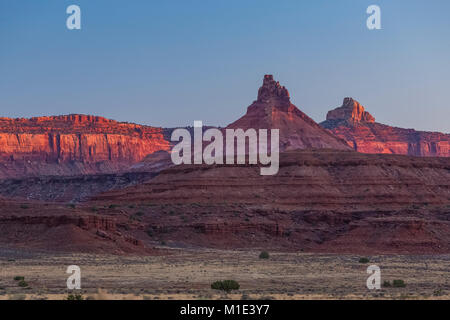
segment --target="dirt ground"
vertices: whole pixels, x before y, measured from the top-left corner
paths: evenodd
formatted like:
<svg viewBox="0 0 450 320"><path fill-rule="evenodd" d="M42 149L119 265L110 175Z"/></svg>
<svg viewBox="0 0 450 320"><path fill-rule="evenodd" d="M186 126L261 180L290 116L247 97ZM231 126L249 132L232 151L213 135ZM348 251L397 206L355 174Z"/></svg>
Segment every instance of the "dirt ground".
<svg viewBox="0 0 450 320"><path fill-rule="evenodd" d="M416 256L371 256L368 263L359 263L361 256L270 252L270 259L259 259L259 251L230 251L199 249L172 249L168 255L139 257L83 254L56 254L20 251L12 249L0 248L0 300L12 299L16 300L29 299L66 299L69 292L66 286L67 277L66 270L69 265L78 265L81 269L81 293L84 299L233 299L450 299L450 255ZM368 276L366 270L369 265L378 265L381 269L381 282L399 279L406 283L406 288L384 287L380 290L369 290L365 287ZM221 293L210 288L212 281L231 279L239 282L240 289L229 294ZM21 287L15 277L24 277L27 286Z"/></svg>

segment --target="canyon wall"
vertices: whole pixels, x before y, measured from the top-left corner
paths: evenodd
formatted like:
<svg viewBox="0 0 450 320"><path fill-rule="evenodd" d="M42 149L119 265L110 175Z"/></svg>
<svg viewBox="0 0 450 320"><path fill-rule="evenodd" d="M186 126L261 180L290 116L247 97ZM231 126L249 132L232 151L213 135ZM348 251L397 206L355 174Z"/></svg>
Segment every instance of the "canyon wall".
<svg viewBox="0 0 450 320"><path fill-rule="evenodd" d="M91 174L118 171L140 161L153 152L161 150L169 150L169 142L163 137L163 129L127 123L122 123L100 117L84 115L66 115L68 116L41 117L26 119L20 119L0 118L0 178L40 175L63 174Z"/></svg>
<svg viewBox="0 0 450 320"><path fill-rule="evenodd" d="M355 100L351 98L345 98L342 106L328 112L327 116L327 120L321 123L322 127L328 129L338 137L343 139L356 151L364 153L376 153L399 154L415 156L427 156L450 157L450 134L446 134L437 132L431 132L417 131L413 129L406 129L394 127L375 122L375 118L369 113Z"/></svg>

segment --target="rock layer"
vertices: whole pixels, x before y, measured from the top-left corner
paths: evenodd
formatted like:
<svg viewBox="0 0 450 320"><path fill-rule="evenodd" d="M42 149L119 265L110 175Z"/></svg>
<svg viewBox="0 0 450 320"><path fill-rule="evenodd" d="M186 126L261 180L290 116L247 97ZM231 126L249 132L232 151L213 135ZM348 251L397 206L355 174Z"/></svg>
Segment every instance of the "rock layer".
<svg viewBox="0 0 450 320"><path fill-rule="evenodd" d="M87 174L119 171L124 168L143 159L148 155L156 151L169 149L169 142L164 138L162 129L126 123L122 123L100 117L81 115L67 115L69 116L42 117L27 119L18 119L0 118L0 178L54 174Z"/></svg>
<svg viewBox="0 0 450 320"><path fill-rule="evenodd" d="M280 151L299 149L316 148L329 148L343 150L349 149L345 142L331 134L322 128L313 120L291 103L288 90L278 82L274 80L272 75L265 75L262 86L259 90L257 100L252 103L247 109L247 113L242 117L228 126L227 128L234 129L280 129Z"/></svg>
<svg viewBox="0 0 450 320"><path fill-rule="evenodd" d="M352 98L348 97L344 98L343 105L340 107L335 109L328 112L327 116L327 120L344 120L348 122L356 124L362 122L367 123L371 123L375 122L375 118L369 113L365 111L364 107L358 102Z"/></svg>
<svg viewBox="0 0 450 320"><path fill-rule="evenodd" d="M14 202L0 198L0 248L20 248L29 250L36 249L51 252L59 251L72 252L122 254L156 254L157 250L144 246L142 242L132 236L124 226L126 221L119 216L101 215L91 210L84 211L74 207L65 207L47 203L41 203L29 201L25 202Z"/></svg>
<svg viewBox="0 0 450 320"><path fill-rule="evenodd" d="M450 224L447 217L450 212L450 158L421 158L393 155L366 155L350 151L304 150L280 154L280 170L276 176L260 176L258 166L241 165L237 166L218 165L179 166L168 169L146 183L121 190L111 191L95 197L89 205L101 206L110 203L122 204L125 212L133 214L126 209L127 204L150 204L142 212L141 230L151 230L152 238L176 244L226 248L278 248L316 252L363 253L415 253L450 252ZM137 238L143 231L135 230Z"/></svg>
<svg viewBox="0 0 450 320"><path fill-rule="evenodd" d="M342 106L328 112L326 121L322 122L321 126L329 130L337 136L343 139L356 151L364 153L376 153L399 154L415 156L427 156L450 157L450 134L446 134L437 132L429 132L417 131L413 129L406 129L389 126L375 122L375 118L365 111L363 107L356 101L351 98L345 98Z"/></svg>

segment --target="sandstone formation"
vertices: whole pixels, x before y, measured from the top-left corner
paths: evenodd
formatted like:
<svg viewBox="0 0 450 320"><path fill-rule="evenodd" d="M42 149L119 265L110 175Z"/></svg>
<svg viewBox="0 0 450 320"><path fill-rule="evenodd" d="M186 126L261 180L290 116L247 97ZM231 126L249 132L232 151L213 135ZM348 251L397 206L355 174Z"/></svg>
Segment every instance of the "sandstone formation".
<svg viewBox="0 0 450 320"><path fill-rule="evenodd" d="M155 176L157 172L126 172L124 173L98 174L80 175L70 175L68 176L62 175L31 177L12 179L6 179L0 180L0 194L5 197L19 201L24 198L28 200L36 200L69 203L74 203L87 200L93 195L115 189L120 189L144 182Z"/></svg>
<svg viewBox="0 0 450 320"><path fill-rule="evenodd" d="M257 166L241 165L230 166L184 165L165 170L148 182L121 190L111 191L97 196L86 205L102 206L111 203L120 204L123 211L132 216L134 211L126 208L129 203L143 206L140 227L134 230L136 237L146 241L163 241L174 244L226 248L273 248L314 252L365 253L417 253L450 252L450 223L447 217L450 212L450 158L421 158L393 155L369 155L348 151L314 150L305 150L281 153L279 174L272 176L261 176ZM150 238L143 233L147 230L152 234Z"/></svg>
<svg viewBox="0 0 450 320"><path fill-rule="evenodd" d="M344 120L350 123L357 124L362 122L365 123L371 123L375 122L375 118L369 113L365 111L363 106L358 102L352 98L346 97L343 102L342 106L333 110L329 111L327 115L327 120L338 120L336 121Z"/></svg>
<svg viewBox="0 0 450 320"><path fill-rule="evenodd" d="M84 252L131 253L156 253L152 247L163 242L176 247L200 246L232 249L241 248L276 249L312 252L362 253L450 253L450 174L449 135L394 128L380 124L355 100L346 97L342 107L330 112L321 127L291 103L288 90L266 74L256 100L248 107L246 115L227 127L235 129L280 129L280 170L275 176L261 176L258 165L189 165L173 166L169 154L171 129L161 129L117 122L98 117L76 115L25 119L0 118L0 194L14 200L0 199L0 246ZM367 154L363 153L395 153L443 157L427 158L388 154ZM80 201L76 206L39 202L33 200L69 202Z"/></svg>
<svg viewBox="0 0 450 320"><path fill-rule="evenodd" d="M256 129L280 129L280 151L288 150L312 148L327 148L343 150L349 149L345 142L331 134L322 128L315 122L290 102L290 98L288 90L273 79L273 75L265 75L262 86L259 90L257 100L252 103L247 109L247 113L242 117L228 126L227 128L234 129L241 129L246 130L251 128Z"/></svg>
<svg viewBox="0 0 450 320"><path fill-rule="evenodd" d="M405 129L389 126L375 122L375 118L365 111L363 107L356 101L351 98L345 98L342 106L328 112L326 120L321 123L322 127L328 129L337 136L343 139L356 151L364 153L378 153L399 154L415 156L427 156L450 157L450 134L446 134L435 132L429 132L417 131L413 129Z"/></svg>
<svg viewBox="0 0 450 320"><path fill-rule="evenodd" d="M20 119L0 118L0 178L10 177L15 178L22 176L89 174L108 172L116 172L127 168L132 164L140 161L153 152L160 150L169 150L170 146L168 141L164 138L162 129L158 128L118 122L100 117L81 115L70 115L66 116L42 117L27 119Z"/></svg>
<svg viewBox="0 0 450 320"><path fill-rule="evenodd" d="M75 207L59 206L55 204L29 201L21 202L0 199L0 248L35 250L51 252L73 252L119 254L157 254L158 250L147 247L140 241L132 236L127 230L127 220L122 217L105 214L99 214L99 209L91 209L81 210Z"/></svg>

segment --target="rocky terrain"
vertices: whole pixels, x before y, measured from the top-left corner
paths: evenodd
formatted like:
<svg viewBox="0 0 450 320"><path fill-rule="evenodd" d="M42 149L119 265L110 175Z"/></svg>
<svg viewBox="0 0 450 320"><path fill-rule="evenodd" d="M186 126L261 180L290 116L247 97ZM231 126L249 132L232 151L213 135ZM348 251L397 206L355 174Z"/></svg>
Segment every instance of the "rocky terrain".
<svg viewBox="0 0 450 320"><path fill-rule="evenodd" d="M415 156L429 156L450 157L450 134L446 134L437 132L429 132L417 131L413 129L406 129L389 126L375 122L375 118L370 113L366 112L359 102L351 98L345 98L342 106L328 112L326 121L322 122L321 126L329 130L337 136L343 139L356 151L366 153L376 153L399 154Z"/></svg>
<svg viewBox="0 0 450 320"><path fill-rule="evenodd" d="M349 151L314 150L310 151L294 151L281 154L280 172L275 176L261 176L257 166L179 166L168 169L146 183L98 195L87 206L104 206L113 203L120 207L121 211L135 218L141 226L135 230L135 236L143 241L163 241L177 246L184 245L229 248L267 247L288 250L303 250L308 252L371 253L450 253L450 158L419 158L391 155L367 155ZM127 209L131 203L133 209Z"/></svg>
<svg viewBox="0 0 450 320"><path fill-rule="evenodd" d="M116 173L128 169L130 165L137 163L153 152L161 150L170 150L169 142L165 139L161 128L157 128L126 123L122 123L100 117L81 115L67 115L69 116L42 117L23 119L0 118L0 178L17 178L34 176L57 175L71 175L109 173Z"/></svg>
<svg viewBox="0 0 450 320"><path fill-rule="evenodd" d="M149 247L145 247L127 231L127 218L105 214L97 214L100 209L92 208L81 210L73 206L65 206L49 203L30 201L13 201L5 199L0 199L0 245L2 252L7 249L37 250L47 252L80 252L126 254L152 254L157 252Z"/></svg>
<svg viewBox="0 0 450 320"><path fill-rule="evenodd" d="M423 133L381 125L355 100L346 97L342 107L330 112L321 127L291 103L288 91L267 74L255 100L247 109L247 113L226 128L280 129L280 170L276 176L261 176L257 165L172 165L169 154L171 146L168 140L171 130L121 123L98 117L77 115L23 119L0 119L0 194L9 199L0 199L0 246L66 251L155 254L154 247L162 244L176 248L205 247L224 249L251 248L271 248L275 250L334 253L450 253L450 163L447 134ZM403 153L411 155L442 156L430 158L388 154L368 154L364 153Z"/></svg>
<svg viewBox="0 0 450 320"><path fill-rule="evenodd" d="M259 129L280 129L280 151L313 148L328 148L342 150L349 149L345 142L322 128L313 120L291 103L289 93L287 89L274 80L272 75L264 75L263 84L259 89L257 99L247 109L247 113L238 120L227 126L227 128L234 129L241 129L246 130L250 128Z"/></svg>

